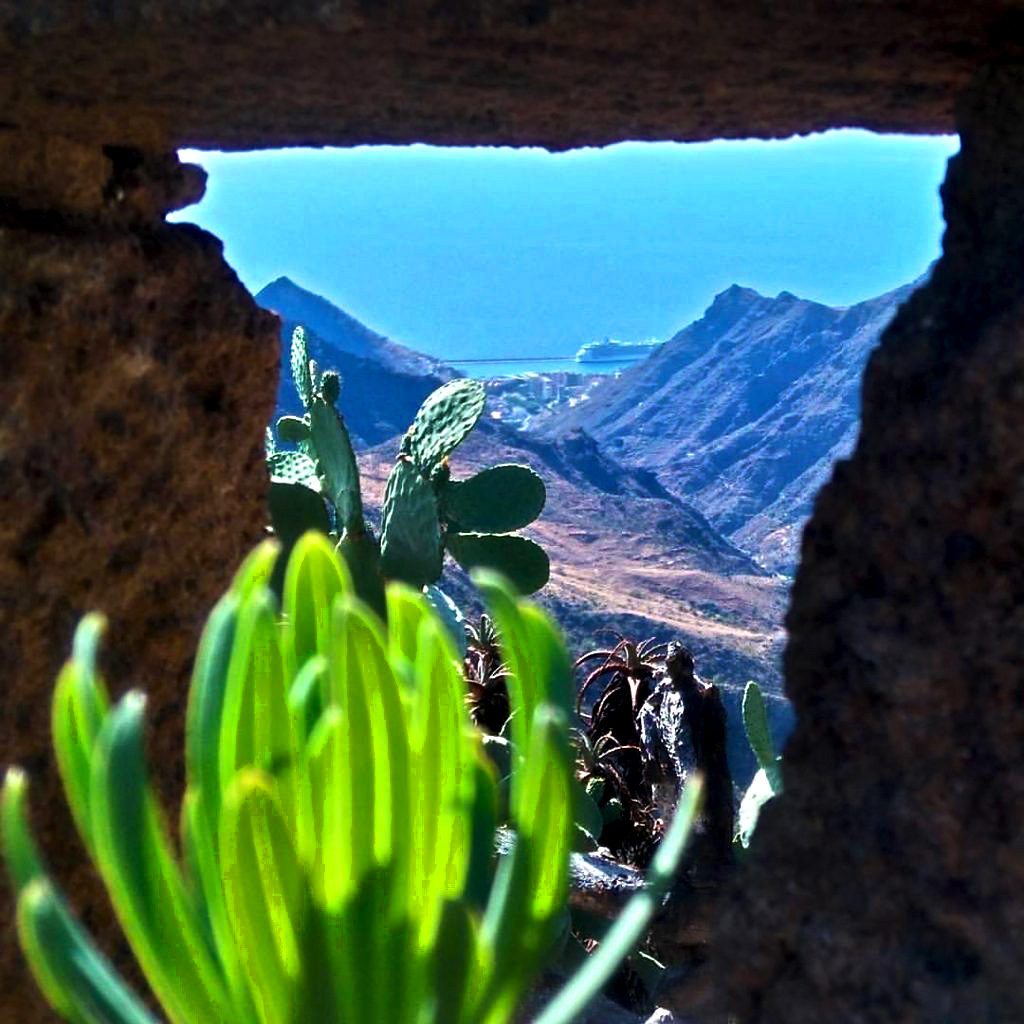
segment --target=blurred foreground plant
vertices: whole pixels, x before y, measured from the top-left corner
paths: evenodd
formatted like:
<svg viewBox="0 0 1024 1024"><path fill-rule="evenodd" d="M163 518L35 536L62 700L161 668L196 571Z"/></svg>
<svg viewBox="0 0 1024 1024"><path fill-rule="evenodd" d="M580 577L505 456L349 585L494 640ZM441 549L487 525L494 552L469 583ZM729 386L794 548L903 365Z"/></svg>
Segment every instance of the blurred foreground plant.
<svg viewBox="0 0 1024 1024"><path fill-rule="evenodd" d="M387 588L387 627L356 597L346 566L324 536L310 533L297 542L285 570L282 614L268 586L278 548L270 541L252 553L209 618L197 654L186 719L186 778L180 863L148 780L142 742L144 697L133 690L112 707L95 664L103 617L87 615L76 632L73 655L59 676L52 711L57 761L77 826L108 888L116 913L154 993L173 1024L500 1023L509 1020L564 928L572 822L571 759L568 737L570 665L558 632L540 610L518 601L496 576L477 577L506 641L515 750L509 807L516 838L511 854L495 858L496 780L465 710L465 687L449 635L422 595L398 584ZM17 892L19 938L37 980L53 1007L74 1024L156 1024L153 1017L92 944L49 879L27 826L27 777L16 767L7 772L0 807L4 856ZM631 903L594 958L544 1012L545 1024L570 1021L640 937L681 853L698 793L690 790L653 867L652 886Z"/></svg>
<svg viewBox="0 0 1024 1024"><path fill-rule="evenodd" d="M783 791L783 781L781 768L782 758L777 753L772 738L762 693L756 681L747 681L742 702L742 717L748 742L759 764L759 769L743 795L738 813L736 840L744 850L749 847L763 805Z"/></svg>

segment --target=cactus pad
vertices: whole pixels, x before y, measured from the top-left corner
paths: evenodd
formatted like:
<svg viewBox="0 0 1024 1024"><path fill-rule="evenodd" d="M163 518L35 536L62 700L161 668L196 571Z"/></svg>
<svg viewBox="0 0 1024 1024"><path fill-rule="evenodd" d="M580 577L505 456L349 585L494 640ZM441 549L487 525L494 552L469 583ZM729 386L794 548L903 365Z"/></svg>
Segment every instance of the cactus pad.
<svg viewBox="0 0 1024 1024"><path fill-rule="evenodd" d="M293 416L283 416L277 421L276 428L278 439L283 442L296 444L306 441L309 437L309 425L305 419Z"/></svg>
<svg viewBox="0 0 1024 1024"><path fill-rule="evenodd" d="M549 579L550 567L547 555L539 545L521 536L448 532L445 539L446 546L454 559L467 571L477 568L491 568L503 574L523 594L530 594L541 588Z"/></svg>
<svg viewBox="0 0 1024 1024"><path fill-rule="evenodd" d="M355 592L362 601L375 611L382 621L387 621L387 611L383 577L381 572L379 548L376 539L368 532L363 530L359 532L346 532L337 545L337 551L343 558L351 575Z"/></svg>
<svg viewBox="0 0 1024 1024"><path fill-rule="evenodd" d="M461 532L504 533L519 529L534 521L543 509L546 497L545 484L534 471L525 465L501 464L486 469L463 481L451 481L441 490L442 510L446 519L459 526Z"/></svg>
<svg viewBox="0 0 1024 1024"><path fill-rule="evenodd" d="M267 458L267 464L272 480L276 482L289 483L300 483L315 491L321 491L321 486L316 471L316 464L303 452L277 451Z"/></svg>
<svg viewBox="0 0 1024 1024"><path fill-rule="evenodd" d="M310 369L308 348L305 330L299 325L293 332L291 346L290 361L292 377L299 397L304 407L308 408L313 396L313 385Z"/></svg>
<svg viewBox="0 0 1024 1024"><path fill-rule="evenodd" d="M418 588L436 581L441 574L443 555L437 500L433 487L412 462L401 457L392 470L386 486L382 511L381 534L381 565L385 577L400 580Z"/></svg>
<svg viewBox="0 0 1024 1024"><path fill-rule="evenodd" d="M326 371L323 375L321 381L320 389L322 397L328 404L333 405L337 402L340 396L341 386L341 380L338 374L333 371Z"/></svg>
<svg viewBox="0 0 1024 1024"><path fill-rule="evenodd" d="M769 727L762 693L757 683L750 681L745 686L742 703L742 717L749 744L774 793L782 792L782 783L779 760L774 747Z"/></svg>
<svg viewBox="0 0 1024 1024"><path fill-rule="evenodd" d="M315 530L326 534L329 530L328 514L322 496L301 483L289 483L273 480L268 495L269 512L272 526L281 546L270 581L271 589L280 597L282 587L284 570L294 544L306 531Z"/></svg>
<svg viewBox="0 0 1024 1024"><path fill-rule="evenodd" d="M420 408L403 441L403 451L409 455L425 475L429 475L436 465L461 443L472 430L483 411L485 400L485 390L477 380L457 379L448 382L428 396Z"/></svg>
<svg viewBox="0 0 1024 1024"><path fill-rule="evenodd" d="M346 530L360 533L363 529L363 514L358 469L349 435L337 411L321 398L315 398L310 405L310 441L317 458L318 469L326 492L336 508L340 525Z"/></svg>

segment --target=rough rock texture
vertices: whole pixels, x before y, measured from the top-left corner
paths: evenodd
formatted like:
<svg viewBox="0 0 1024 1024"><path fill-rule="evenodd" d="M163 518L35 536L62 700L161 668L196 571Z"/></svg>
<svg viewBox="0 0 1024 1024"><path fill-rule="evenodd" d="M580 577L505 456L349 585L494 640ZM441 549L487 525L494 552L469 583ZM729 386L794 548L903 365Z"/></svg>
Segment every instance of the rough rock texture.
<svg viewBox="0 0 1024 1024"><path fill-rule="evenodd" d="M168 227L155 219L182 195L161 185L143 186L145 160L136 161L133 186L105 154L57 142L56 150L80 156L67 164L75 182L62 183L57 172L27 179L28 192L0 200L0 665L0 749L3 763L19 762L31 775L30 799L40 845L75 907L124 969L126 958L104 896L71 825L50 748L49 712L53 682L81 613L100 608L110 617L106 664L114 692L136 684L149 694L150 749L160 791L171 810L182 784L182 726L189 667L202 621L243 554L260 538L264 519L263 429L272 410L278 353L276 318L258 309L222 259L220 242L193 226ZM25 1024L50 1019L25 968L14 934L12 893L0 870L0 1019ZM61 205L93 216L32 212L44 185L50 196L73 197ZM192 180L191 173L158 159L159 179ZM13 176L0 171L0 192Z"/></svg>
<svg viewBox="0 0 1024 1024"><path fill-rule="evenodd" d="M144 4L67 0L0 0L0 121L25 129L40 125L85 141L163 150L183 145L223 148L386 141L485 144L595 145L628 139L776 136L846 125L893 131L949 131L953 124L953 98L975 69L997 55L1022 50L1024 19L1014 0L903 0L776 0L770 4L736 0L649 0L633 4L615 0L322 0L150 0Z"/></svg>
<svg viewBox="0 0 1024 1024"><path fill-rule="evenodd" d="M943 192L948 227L944 254L930 282L902 308L870 362L865 380L863 428L855 451L819 496L805 539L790 612L785 672L798 723L785 752L785 795L767 806L755 839L755 855L717 935L719 979L740 1022L791 1024L1024 1020L1024 771L1024 290L1024 66L987 72L965 98L960 112L962 154L953 160Z"/></svg>

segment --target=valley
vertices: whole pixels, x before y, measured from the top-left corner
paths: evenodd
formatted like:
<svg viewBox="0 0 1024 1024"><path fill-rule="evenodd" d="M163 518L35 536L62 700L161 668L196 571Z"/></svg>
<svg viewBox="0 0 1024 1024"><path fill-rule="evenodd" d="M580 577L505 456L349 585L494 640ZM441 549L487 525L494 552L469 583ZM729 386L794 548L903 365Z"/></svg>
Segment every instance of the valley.
<svg viewBox="0 0 1024 1024"><path fill-rule="evenodd" d="M860 381L866 360L891 316L919 282L841 310L783 293L771 299L735 285L716 296L702 318L680 331L646 359L612 375L566 381L552 373L488 382L489 405L477 429L451 458L456 478L497 462L526 462L543 477L548 491L545 511L526 533L544 547L551 561L551 580L537 596L565 630L573 656L615 643L615 631L632 639L682 640L693 652L699 675L718 683L731 721L730 755L738 778L754 770L738 721L742 686L755 678L766 692L774 729L780 738L791 726L780 670L790 576L798 560L799 538L815 493L854 442L858 426ZM340 407L357 445L368 512L373 520L402 434L425 396L458 371L378 335L319 296L282 277L260 293L260 300L282 316L284 349L278 413L297 411L286 357L293 325L305 325L314 359L342 374ZM471 616L480 610L471 584L450 561L441 584Z"/></svg>

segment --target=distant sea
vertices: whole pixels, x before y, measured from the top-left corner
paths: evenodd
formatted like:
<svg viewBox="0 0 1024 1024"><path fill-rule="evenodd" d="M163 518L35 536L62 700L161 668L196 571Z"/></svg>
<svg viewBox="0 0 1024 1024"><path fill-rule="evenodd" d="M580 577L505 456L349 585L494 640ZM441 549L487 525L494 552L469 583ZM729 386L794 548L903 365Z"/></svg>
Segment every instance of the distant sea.
<svg viewBox="0 0 1024 1024"><path fill-rule="evenodd" d="M577 362L572 356L562 358L493 360L448 360L448 364L471 377L481 379L520 375L528 373L552 373L561 372L587 374L610 373L635 365L639 359Z"/></svg>

